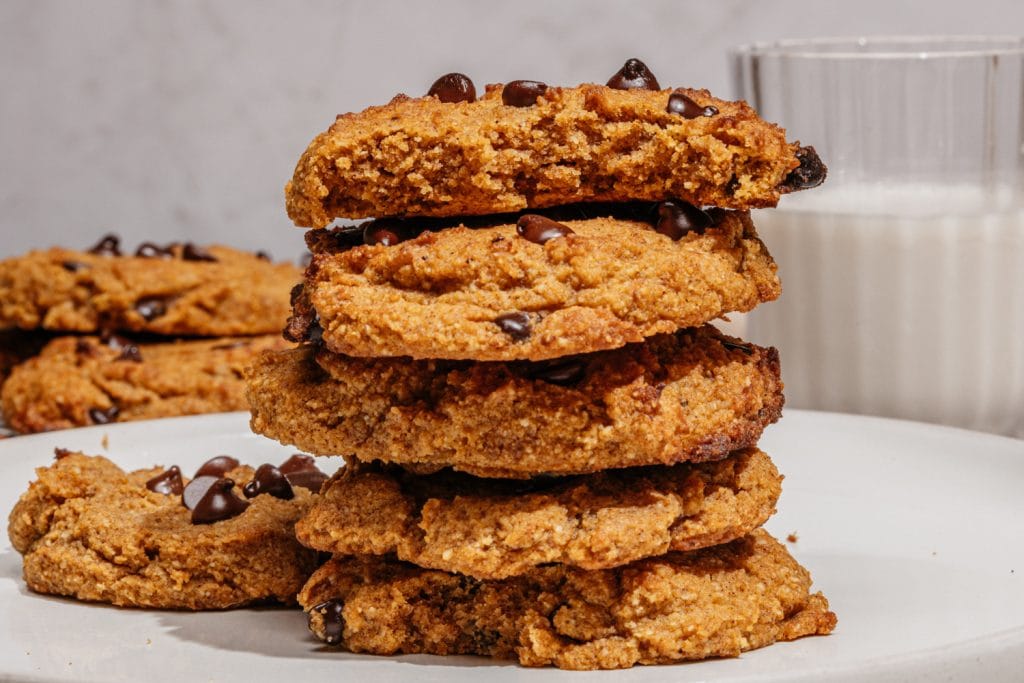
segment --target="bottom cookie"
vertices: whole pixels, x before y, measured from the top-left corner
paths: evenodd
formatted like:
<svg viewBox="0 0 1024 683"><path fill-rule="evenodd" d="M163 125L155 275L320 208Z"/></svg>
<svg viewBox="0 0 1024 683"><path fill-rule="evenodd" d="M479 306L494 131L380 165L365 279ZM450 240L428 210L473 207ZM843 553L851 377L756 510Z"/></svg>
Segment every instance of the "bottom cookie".
<svg viewBox="0 0 1024 683"><path fill-rule="evenodd" d="M613 569L588 571L557 565L542 567L511 579L484 581L389 560L338 556L316 571L297 597L309 615L311 632L326 643L343 645L351 651L387 655L399 653L475 654L518 659L523 666L555 666L568 669L606 669L735 655L776 642L831 632L837 621L821 593L810 594L811 577L768 532L758 530L734 542L688 553L672 553Z"/></svg>

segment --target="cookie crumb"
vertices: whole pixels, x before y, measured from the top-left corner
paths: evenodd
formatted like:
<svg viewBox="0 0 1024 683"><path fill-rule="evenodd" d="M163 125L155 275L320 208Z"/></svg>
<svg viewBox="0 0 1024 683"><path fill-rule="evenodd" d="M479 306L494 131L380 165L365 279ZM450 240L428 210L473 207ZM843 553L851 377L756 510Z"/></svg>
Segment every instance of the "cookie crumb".
<svg viewBox="0 0 1024 683"><path fill-rule="evenodd" d="M799 539L798 535L796 531L794 531L787 535L786 540L790 543L797 543Z"/></svg>

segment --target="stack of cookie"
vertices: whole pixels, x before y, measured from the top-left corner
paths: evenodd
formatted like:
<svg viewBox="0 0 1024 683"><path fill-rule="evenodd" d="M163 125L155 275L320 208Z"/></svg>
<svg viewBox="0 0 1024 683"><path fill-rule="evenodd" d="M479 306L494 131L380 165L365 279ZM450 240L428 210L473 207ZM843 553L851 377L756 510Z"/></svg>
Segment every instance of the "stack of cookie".
<svg viewBox="0 0 1024 683"><path fill-rule="evenodd" d="M9 373L0 394L3 418L17 432L26 433L119 421L246 409L242 372L259 352L289 346L277 335L289 315L289 290L300 277L299 268L287 263L273 264L265 254L250 254L225 247L175 243L164 246L144 242L133 254L122 254L117 236L108 235L86 252L55 247L0 262L0 381Z"/></svg>
<svg viewBox="0 0 1024 683"><path fill-rule="evenodd" d="M784 131L759 119L745 103L725 102L698 90L663 90L643 63L632 59L604 85L557 88L529 80L489 86L480 100L466 75L446 74L420 99L398 96L388 105L342 116L307 148L287 189L288 215L307 232L312 258L285 334L302 346L262 357L248 384L254 430L312 453L345 455L349 465L328 483L320 500L295 528L301 543L333 555L298 595L317 637L362 653L474 653L581 670L721 656L834 628L835 619L822 595L810 593L810 576L760 527L774 511L782 477L756 443L764 427L778 418L783 401L777 353L721 334L707 322L779 296L774 263L754 231L747 208L775 205L781 193L816 185L825 173L812 149L785 142ZM336 217L374 219L357 226L326 228Z"/></svg>

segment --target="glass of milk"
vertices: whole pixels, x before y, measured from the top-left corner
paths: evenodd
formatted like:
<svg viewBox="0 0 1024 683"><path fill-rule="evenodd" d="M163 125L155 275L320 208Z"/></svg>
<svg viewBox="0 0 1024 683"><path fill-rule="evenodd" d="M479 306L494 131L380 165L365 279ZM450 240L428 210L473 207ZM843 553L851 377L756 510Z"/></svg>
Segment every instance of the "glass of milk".
<svg viewBox="0 0 1024 683"><path fill-rule="evenodd" d="M788 406L889 416L935 422L1024 437L1024 66L1024 39L1015 37L884 37L789 41L740 47L732 55L737 92L767 119L784 125L790 138L815 147L830 172L822 187L784 197L777 209L754 211L754 222L778 264L784 292L780 300L760 307L749 315L747 336L754 342L775 345L780 351Z"/></svg>

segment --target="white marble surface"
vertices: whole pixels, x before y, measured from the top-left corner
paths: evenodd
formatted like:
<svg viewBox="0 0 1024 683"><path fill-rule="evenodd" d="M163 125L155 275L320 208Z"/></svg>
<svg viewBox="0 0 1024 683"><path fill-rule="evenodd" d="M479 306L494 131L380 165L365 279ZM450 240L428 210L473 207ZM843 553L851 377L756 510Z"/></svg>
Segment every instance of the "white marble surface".
<svg viewBox="0 0 1024 683"><path fill-rule="evenodd" d="M807 0L701 2L670 0L631 3L521 0L501 4L458 0L416 3L319 1L289 2L176 2L23 0L0 6L0 257L55 243L86 246L107 230L121 231L128 241L184 239L227 242L291 257L301 252L301 232L292 228L283 211L282 188L305 144L338 113L385 101L398 91L421 94L440 73L460 69L479 84L525 77L561 84L606 79L630 55L647 60L663 84L704 86L729 95L728 47L741 42L818 35L897 33L1003 33L1024 28L1024 3L1014 0L933 3L869 0L854 3Z"/></svg>

